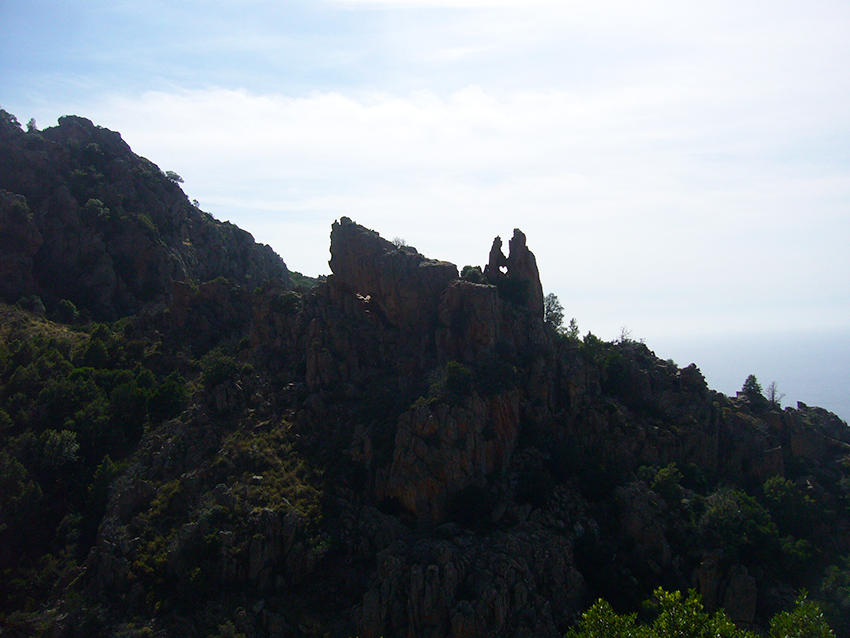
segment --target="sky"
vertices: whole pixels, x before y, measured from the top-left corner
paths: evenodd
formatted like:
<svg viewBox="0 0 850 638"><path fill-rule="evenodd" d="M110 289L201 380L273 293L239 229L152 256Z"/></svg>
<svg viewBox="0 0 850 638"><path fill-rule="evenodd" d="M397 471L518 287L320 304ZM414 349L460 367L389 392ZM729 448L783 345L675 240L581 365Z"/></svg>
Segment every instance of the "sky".
<svg viewBox="0 0 850 638"><path fill-rule="evenodd" d="M219 219L234 222L277 251L291 269L313 276L328 273L329 226L342 215L416 247L423 254L462 265L484 265L493 239L522 228L537 259L545 292L553 292L584 332L613 340L625 331L681 366L696 361L713 388L733 395L750 372L786 393L786 405L799 400L850 415L850 260L850 3L839 1L571 1L451 0L171 2L0 0L0 107L43 128L72 113L119 132L135 152L182 176L186 194Z"/></svg>

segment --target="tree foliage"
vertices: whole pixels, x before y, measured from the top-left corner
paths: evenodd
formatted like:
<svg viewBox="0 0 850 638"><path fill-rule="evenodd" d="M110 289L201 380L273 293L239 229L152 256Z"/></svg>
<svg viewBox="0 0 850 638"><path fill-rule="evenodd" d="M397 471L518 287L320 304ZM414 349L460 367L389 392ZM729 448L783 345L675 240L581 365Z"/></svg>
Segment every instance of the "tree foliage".
<svg viewBox="0 0 850 638"><path fill-rule="evenodd" d="M572 317L570 320L568 327L565 329L564 334L570 339L575 341L579 339L580 334L579 329L576 318Z"/></svg>
<svg viewBox="0 0 850 638"><path fill-rule="evenodd" d="M818 604L808 599L805 593L797 599L794 609L779 613L773 617L770 623L769 638L834 638L834 633L827 623Z"/></svg>
<svg viewBox="0 0 850 638"><path fill-rule="evenodd" d="M462 278L473 283L479 284L486 283L481 269L479 266L465 265L461 271L461 278Z"/></svg>
<svg viewBox="0 0 850 638"><path fill-rule="evenodd" d="M555 330L560 332L562 327L564 315L564 310L557 296L553 293L548 293L544 298L544 320L548 325L552 326Z"/></svg>
<svg viewBox="0 0 850 638"><path fill-rule="evenodd" d="M763 399L763 393L762 388L755 375L750 374L746 379L742 387L742 393L751 399L758 397Z"/></svg>
<svg viewBox="0 0 850 638"><path fill-rule="evenodd" d="M693 589L685 596L681 591L669 591L659 588L654 591L654 598L646 605L655 609L657 614L650 624L638 624L637 614L617 614L608 602L601 599L583 614L578 625L567 633L567 638L756 638L756 634L739 628L720 610L712 614L705 611L699 596ZM832 638L834 634L828 625L818 605L804 596L799 597L793 610L777 613L770 622L770 638Z"/></svg>
<svg viewBox="0 0 850 638"><path fill-rule="evenodd" d="M26 611L34 600L45 599L59 574L78 566L92 546L107 503L109 486L146 428L153 428L179 413L186 399L185 382L174 370L167 377L142 365L136 350L119 331L98 323L90 327L90 333L42 320L28 324L21 311L4 306L4 322L0 322L0 436L0 570L0 611L17 608ZM66 302L57 305L56 316L65 320L75 318L73 303Z"/></svg>

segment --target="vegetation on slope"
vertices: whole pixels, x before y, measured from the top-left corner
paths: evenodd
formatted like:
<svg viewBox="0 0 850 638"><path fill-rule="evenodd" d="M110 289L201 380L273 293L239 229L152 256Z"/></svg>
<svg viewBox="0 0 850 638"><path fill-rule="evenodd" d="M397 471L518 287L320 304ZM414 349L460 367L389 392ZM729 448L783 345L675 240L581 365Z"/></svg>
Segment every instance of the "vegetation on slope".
<svg viewBox="0 0 850 638"><path fill-rule="evenodd" d="M45 278L31 225L52 220L46 243L77 236L74 218L108 242L150 220L155 244L190 261L200 253L163 230L182 215L202 219L178 197L174 175L136 175L134 196L111 200L116 157L85 144L21 180L3 172L7 184L27 183L32 193L0 192L1 221L32 242L32 254L1 246L18 276L0 308L0 620L9 635L117 636L462 635L608 636L727 635L830 635L824 619L841 635L850 632L850 514L850 438L846 424L820 408L780 409L753 376L734 399L709 390L696 365L680 368L625 335L612 343L579 333L575 321L562 331L563 309L554 296L545 297L540 318L523 292L531 280L508 278L491 285L477 266L452 279L452 265L433 261L344 219L346 278L300 278L261 282L241 271L205 264L196 277L164 277L168 293L100 306L64 279ZM14 150L47 159L70 131L100 136L123 153L121 139L74 117L40 139L8 126L0 131ZM69 156L76 181L58 209L45 194L61 193ZM418 307L421 293L438 280L446 288ZM146 187L181 201L171 213ZM367 242L375 260L360 259L358 240ZM371 268L386 263L396 278Z"/></svg>

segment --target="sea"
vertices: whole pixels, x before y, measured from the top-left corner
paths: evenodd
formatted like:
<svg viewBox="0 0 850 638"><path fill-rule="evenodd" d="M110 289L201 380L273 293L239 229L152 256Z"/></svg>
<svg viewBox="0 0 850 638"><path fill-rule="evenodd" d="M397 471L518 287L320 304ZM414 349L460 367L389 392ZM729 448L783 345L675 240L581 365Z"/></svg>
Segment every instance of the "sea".
<svg viewBox="0 0 850 638"><path fill-rule="evenodd" d="M645 343L660 359L673 359L680 368L694 363L700 368L710 388L734 397L750 374L755 375L765 392L771 382L775 382L779 396L785 394L781 402L783 407L796 407L798 401L808 405L822 407L834 413L846 422L850 421L850 329L813 332L777 333L756 335L655 338Z"/></svg>

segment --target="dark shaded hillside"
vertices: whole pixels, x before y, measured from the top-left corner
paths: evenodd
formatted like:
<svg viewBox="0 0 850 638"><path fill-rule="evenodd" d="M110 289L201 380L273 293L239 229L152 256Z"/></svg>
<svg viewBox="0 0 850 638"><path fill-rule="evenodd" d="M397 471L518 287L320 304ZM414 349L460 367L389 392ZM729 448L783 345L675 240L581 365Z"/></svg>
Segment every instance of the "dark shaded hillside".
<svg viewBox="0 0 850 638"><path fill-rule="evenodd" d="M497 237L484 268L463 268L423 256L410 246L397 246L345 217L331 231L331 275L309 290L292 291L285 276L248 287L246 277L169 284L170 295L112 323L89 323L69 315L53 322L15 306L0 306L0 550L2 624L9 635L104 636L423 636L428 637L563 636L593 600L603 595L619 611L637 611L656 587L697 590L709 611L721 608L741 627L761 629L805 587L820 602L837 631L850 632L850 429L832 413L802 405L781 410L754 389L731 399L708 388L698 368L660 360L645 344L624 338L613 342L561 333L545 321L537 263L522 233L515 229L506 256ZM56 283L54 298L72 298Z"/></svg>
<svg viewBox="0 0 850 638"><path fill-rule="evenodd" d="M12 115L0 110L0 298L13 302L37 294L50 311L64 298L98 318L113 319L138 312L147 303L167 297L172 281L202 282L221 277L237 279L244 284L257 285L270 278L288 283L288 272L282 260L268 246L256 245L251 235L229 223L219 222L190 203L178 184L147 159L135 155L117 132L95 126L89 120L74 116L61 117L57 127L23 132Z"/></svg>

